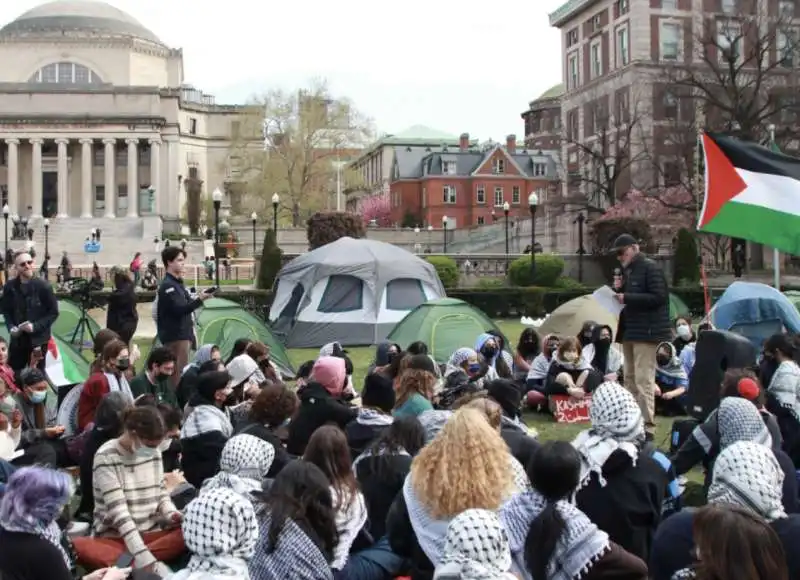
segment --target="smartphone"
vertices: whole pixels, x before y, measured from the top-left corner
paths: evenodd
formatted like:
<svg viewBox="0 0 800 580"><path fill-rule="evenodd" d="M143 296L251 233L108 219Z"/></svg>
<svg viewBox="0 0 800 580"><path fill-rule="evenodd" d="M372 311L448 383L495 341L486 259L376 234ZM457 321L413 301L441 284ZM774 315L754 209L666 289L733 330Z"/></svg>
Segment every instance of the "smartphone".
<svg viewBox="0 0 800 580"><path fill-rule="evenodd" d="M127 553L123 553L118 559L115 564L115 567L120 569L129 567L132 565L134 558L131 554Z"/></svg>
<svg viewBox="0 0 800 580"><path fill-rule="evenodd" d="M35 355L40 355L42 354L42 350L41 346L38 346L33 349L33 353L37 354Z"/></svg>
<svg viewBox="0 0 800 580"><path fill-rule="evenodd" d="M218 287L216 286L212 286L204 291L204 293L209 294L211 294L215 293L218 289Z"/></svg>

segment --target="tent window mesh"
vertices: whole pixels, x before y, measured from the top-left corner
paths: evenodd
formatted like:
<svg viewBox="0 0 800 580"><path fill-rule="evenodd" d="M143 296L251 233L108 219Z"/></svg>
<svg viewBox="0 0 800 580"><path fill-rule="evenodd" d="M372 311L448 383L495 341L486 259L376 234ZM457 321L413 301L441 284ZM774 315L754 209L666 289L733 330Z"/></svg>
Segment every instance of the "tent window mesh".
<svg viewBox="0 0 800 580"><path fill-rule="evenodd" d="M326 287L317 310L323 313L335 313L355 311L363 308L363 281L356 277L345 275L334 275L329 277Z"/></svg>
<svg viewBox="0 0 800 580"><path fill-rule="evenodd" d="M387 284L386 295L386 308L389 310L410 310L427 301L421 282L415 279L397 279L391 281Z"/></svg>

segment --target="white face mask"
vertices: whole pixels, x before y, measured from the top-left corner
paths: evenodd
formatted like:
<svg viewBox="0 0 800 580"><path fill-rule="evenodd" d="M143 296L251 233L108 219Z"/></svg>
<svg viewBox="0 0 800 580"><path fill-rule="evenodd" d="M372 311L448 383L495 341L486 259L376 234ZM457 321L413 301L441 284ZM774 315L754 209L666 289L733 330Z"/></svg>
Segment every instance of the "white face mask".
<svg viewBox="0 0 800 580"><path fill-rule="evenodd" d="M172 439L166 437L158 447L158 450L163 453L167 451L170 447L172 443Z"/></svg>
<svg viewBox="0 0 800 580"><path fill-rule="evenodd" d="M685 340L689 340L691 337L691 331L688 325L682 324L677 326L676 331L679 337Z"/></svg>

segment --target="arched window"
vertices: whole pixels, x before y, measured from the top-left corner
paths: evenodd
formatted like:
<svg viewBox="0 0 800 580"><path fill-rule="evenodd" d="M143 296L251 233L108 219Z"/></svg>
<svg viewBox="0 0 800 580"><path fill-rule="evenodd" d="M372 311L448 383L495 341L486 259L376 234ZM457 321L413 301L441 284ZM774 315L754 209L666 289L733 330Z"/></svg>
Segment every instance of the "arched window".
<svg viewBox="0 0 800 580"><path fill-rule="evenodd" d="M83 65L71 62L59 62L46 65L37 71L29 80L30 83L38 83L68 85L93 85L102 83L102 79L95 72Z"/></svg>

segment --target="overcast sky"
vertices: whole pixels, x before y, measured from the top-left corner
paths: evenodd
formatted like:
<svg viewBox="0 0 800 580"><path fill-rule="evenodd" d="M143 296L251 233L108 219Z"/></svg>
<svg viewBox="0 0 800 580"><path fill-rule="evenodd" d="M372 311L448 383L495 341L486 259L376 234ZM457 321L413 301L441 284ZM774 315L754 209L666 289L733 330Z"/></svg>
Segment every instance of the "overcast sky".
<svg viewBox="0 0 800 580"><path fill-rule="evenodd" d="M308 0L283 3L248 0L113 0L109 2L132 15L170 46L183 49L186 81L217 96L217 102L240 102L270 87L297 88L318 77L329 79L333 93L350 97L360 109L373 118L380 132L395 133L417 123L454 134L466 131L476 138L501 140L507 133L524 134L520 114L532 98L561 81L559 32L549 27L547 15L566 0L405 0L401 2L376 2L372 0ZM0 20L5 24L41 2L34 0L0 1Z"/></svg>

